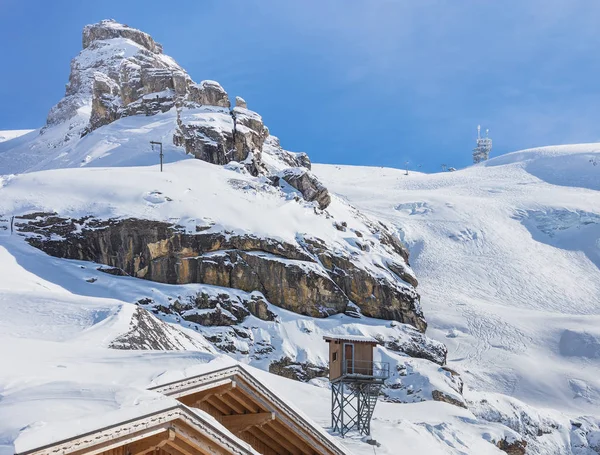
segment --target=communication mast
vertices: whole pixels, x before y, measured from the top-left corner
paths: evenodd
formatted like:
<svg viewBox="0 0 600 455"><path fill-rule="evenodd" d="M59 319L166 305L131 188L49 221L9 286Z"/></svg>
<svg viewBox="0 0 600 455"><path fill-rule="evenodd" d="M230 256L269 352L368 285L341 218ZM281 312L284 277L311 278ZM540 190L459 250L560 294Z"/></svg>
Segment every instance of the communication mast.
<svg viewBox="0 0 600 455"><path fill-rule="evenodd" d="M476 142L477 146L473 150L473 162L476 164L489 159L489 156L492 149L492 139L488 137L489 129L486 128L485 137L481 137L481 127L482 126L478 125L477 130L477 140Z"/></svg>

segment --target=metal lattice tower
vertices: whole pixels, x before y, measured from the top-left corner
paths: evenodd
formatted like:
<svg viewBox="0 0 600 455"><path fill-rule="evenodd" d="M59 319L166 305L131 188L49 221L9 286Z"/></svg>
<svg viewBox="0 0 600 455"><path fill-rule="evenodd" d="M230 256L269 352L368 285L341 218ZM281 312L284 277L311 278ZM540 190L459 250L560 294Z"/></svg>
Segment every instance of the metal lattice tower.
<svg viewBox="0 0 600 455"><path fill-rule="evenodd" d="M342 437L351 430L356 429L362 435L370 435L370 424L379 393L383 385L383 380L365 380L361 381L355 380L342 379L332 383L332 425L333 431L339 433Z"/></svg>
<svg viewBox="0 0 600 455"><path fill-rule="evenodd" d="M477 146L473 150L473 162L476 164L488 160L492 149L492 139L488 137L489 131L490 130L486 129L485 137L481 137L481 127L482 126L478 125L477 130L477 140L476 142Z"/></svg>

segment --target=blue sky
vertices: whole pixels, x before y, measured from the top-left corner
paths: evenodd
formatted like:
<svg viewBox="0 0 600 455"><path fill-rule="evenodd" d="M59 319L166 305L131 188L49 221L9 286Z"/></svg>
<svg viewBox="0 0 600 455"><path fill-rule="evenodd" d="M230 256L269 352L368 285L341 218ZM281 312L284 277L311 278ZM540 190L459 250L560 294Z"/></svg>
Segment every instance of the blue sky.
<svg viewBox="0 0 600 455"><path fill-rule="evenodd" d="M219 81L231 96L242 95L287 149L306 152L317 162L403 167L405 161L425 171L437 171L442 162L459 168L469 164L478 122L490 129L495 155L533 146L600 140L600 3L595 0L377 0L365 1L201 0L172 2L0 0L0 129L34 128L43 125L48 109L63 96L71 59L81 50L81 27L108 17L150 33L196 80L211 79Z"/></svg>

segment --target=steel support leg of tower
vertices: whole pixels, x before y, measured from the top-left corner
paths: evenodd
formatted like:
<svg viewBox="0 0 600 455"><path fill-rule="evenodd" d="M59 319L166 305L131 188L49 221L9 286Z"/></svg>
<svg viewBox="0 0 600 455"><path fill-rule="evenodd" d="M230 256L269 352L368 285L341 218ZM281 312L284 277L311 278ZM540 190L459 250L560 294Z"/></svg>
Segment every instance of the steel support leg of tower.
<svg viewBox="0 0 600 455"><path fill-rule="evenodd" d="M353 429L358 430L360 434L366 435L370 435L370 423L380 390L382 386L381 383L346 381L340 381L331 383L332 389L332 430L343 436L349 431Z"/></svg>

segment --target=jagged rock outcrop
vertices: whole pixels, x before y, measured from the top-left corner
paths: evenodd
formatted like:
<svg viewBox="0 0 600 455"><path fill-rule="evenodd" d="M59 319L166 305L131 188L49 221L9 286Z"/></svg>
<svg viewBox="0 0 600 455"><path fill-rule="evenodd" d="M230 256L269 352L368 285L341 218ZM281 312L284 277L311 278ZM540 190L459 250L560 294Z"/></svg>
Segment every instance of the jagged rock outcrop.
<svg viewBox="0 0 600 455"><path fill-rule="evenodd" d="M194 349L211 352L213 348L200 336L193 338L186 334L184 332L161 321L144 309L137 307L132 316L128 332L121 335L110 342L109 347L113 349L136 350L181 350Z"/></svg>
<svg viewBox="0 0 600 455"><path fill-rule="evenodd" d="M198 159L219 165L237 162L252 175L268 174L268 170L262 159L263 147L270 133L259 114L247 109L247 103L240 97L236 97L235 106L232 110L229 95L218 82L207 80L197 83L170 57L164 54L162 47L148 34L112 20L104 20L96 24L85 26L83 33L83 49L71 63L71 70L65 96L49 113L46 127L42 132L53 126L69 124L61 143L48 143L52 147L56 147L124 117L140 115L150 116L177 109L177 127L173 137L173 143ZM328 193L314 176L297 176L292 183L309 201L316 200L322 208L327 206ZM278 144L269 148L289 165L311 168L307 155L283 151Z"/></svg>
<svg viewBox="0 0 600 455"><path fill-rule="evenodd" d="M321 209L327 208L331 202L331 197L326 187L312 174L304 168L289 168L280 173L279 177L302 194L303 198L308 201L316 201Z"/></svg>
<svg viewBox="0 0 600 455"><path fill-rule="evenodd" d="M32 234L28 236L29 243L56 257L93 261L122 270L130 276L170 284L202 283L250 292L259 290L270 303L297 313L317 317L345 312L350 303L366 316L395 320L412 325L422 332L426 325L418 303L419 296L414 289L374 274L351 259L329 249L325 243L313 238L304 238L301 244L291 244L269 238L204 231L191 234L176 226L164 222L134 219L101 221L91 218L76 220L62 218L52 214L33 214L16 223L20 232Z"/></svg>
<svg viewBox="0 0 600 455"><path fill-rule="evenodd" d="M438 364L442 366L446 364L447 354L447 347L442 343L431 339L422 333L407 326L401 326L404 336L391 338L378 337L381 344L391 351L404 353L414 358L422 358ZM396 326L400 326L394 322L392 323Z"/></svg>
<svg viewBox="0 0 600 455"><path fill-rule="evenodd" d="M149 115L171 109L174 105L176 96L183 96L187 94L191 79L183 69L172 59L162 53L162 47L151 38L148 34L111 20L106 20L85 27L83 33L83 50L71 63L71 70L64 98L50 110L47 122L48 126L68 122L72 131L67 139L73 134L85 134L124 116L142 114Z"/></svg>
<svg viewBox="0 0 600 455"><path fill-rule="evenodd" d="M247 105L246 101L242 98L238 96L236 96L235 101L236 102L235 106L241 108L247 109Z"/></svg>
<svg viewBox="0 0 600 455"><path fill-rule="evenodd" d="M196 84L189 84L189 91L188 100L196 103L200 105L204 105L228 108L230 107L230 101L227 93L217 81L206 80Z"/></svg>
<svg viewBox="0 0 600 455"><path fill-rule="evenodd" d="M350 300L358 304L362 313L367 316L394 320L412 325L424 333L426 327L426 323L420 312L413 312L414 302L419 298L413 287L403 287L399 284L382 277L375 276L359 266L353 258L338 251L332 251L319 239L312 237L303 237L303 246L318 259L321 264L328 270L331 278L344 292ZM383 308L380 302L386 302Z"/></svg>
<svg viewBox="0 0 600 455"><path fill-rule="evenodd" d="M260 293L252 293L245 299L239 296L225 293L218 293L214 295L201 292L186 299L179 298L167 306L157 304L151 299L147 298L139 300L137 304L150 308L153 312L179 316L183 319L207 327L233 326L242 322L251 314L264 321L273 321L277 317L269 308L268 304Z"/></svg>
<svg viewBox="0 0 600 455"><path fill-rule="evenodd" d="M263 152L266 154L276 159L272 161L272 170L274 174L288 167L303 167L309 170L311 169L311 163L307 154L302 152L291 152L283 149L280 144L279 138L269 135L266 139L263 145ZM284 168L281 168L281 164L283 164Z"/></svg>
<svg viewBox="0 0 600 455"><path fill-rule="evenodd" d="M330 373L328 368L316 365L309 362L296 362L288 357L284 357L269 364L269 372L290 379L306 382L312 379L320 377L325 377Z"/></svg>
<svg viewBox="0 0 600 455"><path fill-rule="evenodd" d="M230 111L224 107L212 106L197 106L188 103L184 109L178 111L177 121L178 127L173 139L175 144L184 147L187 153L192 155L199 159L215 164L224 165L234 161L243 164L252 175L264 173L261 157L263 144L269 133L258 114L245 108L237 107ZM206 97L212 102L230 105L226 92L220 92L215 83L204 85L215 93Z"/></svg>

